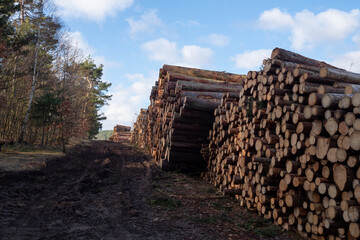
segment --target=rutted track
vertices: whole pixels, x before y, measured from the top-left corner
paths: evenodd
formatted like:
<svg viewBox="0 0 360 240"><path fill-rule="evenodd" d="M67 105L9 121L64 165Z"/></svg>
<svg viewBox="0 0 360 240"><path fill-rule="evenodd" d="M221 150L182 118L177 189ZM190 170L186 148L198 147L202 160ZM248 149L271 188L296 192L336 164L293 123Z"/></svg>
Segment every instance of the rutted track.
<svg viewBox="0 0 360 240"><path fill-rule="evenodd" d="M76 147L65 157L49 161L45 169L35 172L0 172L0 239L206 239L257 239L255 235L244 230L242 225L235 228L229 227L240 222L242 212L230 211L239 206L235 201L217 194L214 188L202 180L191 178L175 173L165 173L160 171L147 155L128 145L102 141L96 141L89 144Z"/></svg>

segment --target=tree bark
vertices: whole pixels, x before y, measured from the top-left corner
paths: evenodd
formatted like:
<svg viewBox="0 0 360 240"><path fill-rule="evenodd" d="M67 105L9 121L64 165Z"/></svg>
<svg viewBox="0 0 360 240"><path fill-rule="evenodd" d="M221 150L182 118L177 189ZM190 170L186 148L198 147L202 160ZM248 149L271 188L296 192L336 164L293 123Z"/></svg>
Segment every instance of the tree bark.
<svg viewBox="0 0 360 240"><path fill-rule="evenodd" d="M194 68L190 68L177 66L167 65L165 64L161 70L161 73L169 72L173 72L182 74L194 77L206 78L211 79L216 79L229 82L236 82L242 84L246 76L244 75L233 74L231 73L214 71L204 70Z"/></svg>
<svg viewBox="0 0 360 240"><path fill-rule="evenodd" d="M21 127L21 131L17 142L20 143L22 143L23 142L26 129L29 119L30 112L34 95L35 94L37 79L37 69L38 57L39 45L38 47L39 41L39 37L38 35L35 52L35 58L33 74L32 79L32 84L29 99L27 108L24 121Z"/></svg>
<svg viewBox="0 0 360 240"><path fill-rule="evenodd" d="M348 83L353 84L360 84L360 74L358 73L349 72L345 70L341 69L332 68L326 67L324 66L320 71L320 77L324 78L328 78L336 80L340 82Z"/></svg>
<svg viewBox="0 0 360 240"><path fill-rule="evenodd" d="M278 59L282 61L292 62L294 63L308 65L318 67L326 67L337 68L333 66L326 63L327 62L320 61L305 57L299 54L279 48L275 48L272 52L271 57L271 59Z"/></svg>

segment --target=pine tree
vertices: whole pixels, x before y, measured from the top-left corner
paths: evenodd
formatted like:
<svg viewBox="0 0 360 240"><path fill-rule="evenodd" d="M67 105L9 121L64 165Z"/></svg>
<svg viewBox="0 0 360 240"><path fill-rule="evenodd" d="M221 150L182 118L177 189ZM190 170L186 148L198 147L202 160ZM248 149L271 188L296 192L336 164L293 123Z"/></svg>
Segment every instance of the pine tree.
<svg viewBox="0 0 360 240"><path fill-rule="evenodd" d="M102 82L101 78L103 74L103 67L102 63L98 68L92 59L89 56L85 61L80 64L80 67L84 78L88 86L88 88L86 96L87 100L84 109L84 113L90 125L87 134L88 138L92 139L99 131L102 127L101 120L105 120L107 118L101 113L99 113L100 109L111 99L112 95L105 95L112 83Z"/></svg>

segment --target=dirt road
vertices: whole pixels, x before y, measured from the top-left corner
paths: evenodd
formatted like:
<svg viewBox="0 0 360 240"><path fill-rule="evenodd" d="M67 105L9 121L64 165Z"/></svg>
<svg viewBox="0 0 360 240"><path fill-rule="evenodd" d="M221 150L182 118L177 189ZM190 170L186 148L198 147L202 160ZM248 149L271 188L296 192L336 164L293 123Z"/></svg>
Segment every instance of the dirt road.
<svg viewBox="0 0 360 240"><path fill-rule="evenodd" d="M279 239L290 239L297 238L294 233L283 233L269 222L239 207L238 203L233 199L223 196L210 184L196 177L192 177L178 173L169 173L160 171L148 156L130 145L101 141L94 141L87 145L75 147L65 157L49 161L43 170L34 172L0 172L0 239L7 239L262 239L266 238Z"/></svg>

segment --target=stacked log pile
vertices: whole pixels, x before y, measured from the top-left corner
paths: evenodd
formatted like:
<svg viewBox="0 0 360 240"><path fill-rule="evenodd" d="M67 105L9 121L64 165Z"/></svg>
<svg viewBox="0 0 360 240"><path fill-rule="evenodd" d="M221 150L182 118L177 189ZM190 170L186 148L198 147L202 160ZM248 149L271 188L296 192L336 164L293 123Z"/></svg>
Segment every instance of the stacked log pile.
<svg viewBox="0 0 360 240"><path fill-rule="evenodd" d="M242 205L254 210L286 229L293 227L303 235L315 239L357 239L360 235L360 186L359 182L360 174L359 150L360 146L360 74L351 73L324 63L281 49L273 49L271 58L264 60L263 71L250 71L239 94L229 93L223 95L220 105L214 111L215 120L209 135L210 143L201 149L208 164L204 177L209 180L226 194L236 196Z"/></svg>
<svg viewBox="0 0 360 240"><path fill-rule="evenodd" d="M242 88L242 81L246 76L227 73L175 66L168 65L164 65L159 74L159 78L152 90L150 98L150 105L147 111L147 127L142 130L137 130L138 127L144 128L144 125L140 124L134 127L134 134L137 135L141 132L146 132L147 136L143 138L144 143L150 150L155 159L163 169L170 170L185 170L196 171L204 169L206 163L200 154L200 150L203 144L208 144L207 137L210 129L214 120L213 113L214 109L221 103L221 97L224 92L239 92ZM139 118L137 122L143 122Z"/></svg>
<svg viewBox="0 0 360 240"><path fill-rule="evenodd" d="M116 125L114 128L112 136L109 139L109 141L119 142L125 142L130 140L131 134L131 127L127 126L120 125Z"/></svg>
<svg viewBox="0 0 360 240"><path fill-rule="evenodd" d="M130 142L138 146L138 147L145 148L148 134L148 110L146 109L141 109L136 121L133 126L133 130L131 133L131 135Z"/></svg>

